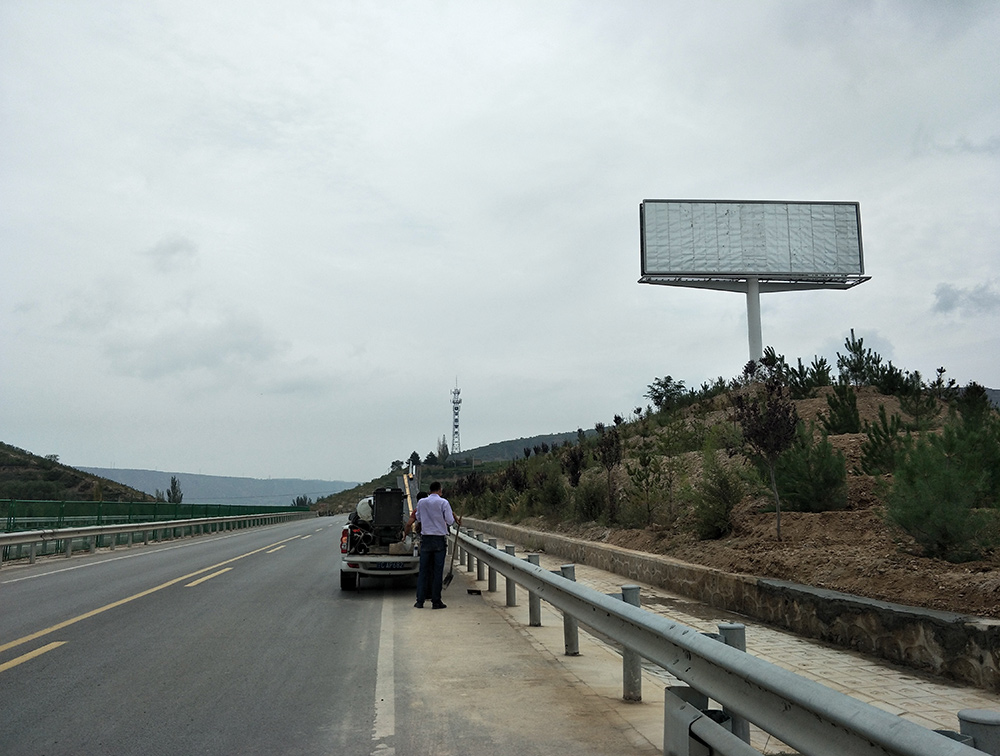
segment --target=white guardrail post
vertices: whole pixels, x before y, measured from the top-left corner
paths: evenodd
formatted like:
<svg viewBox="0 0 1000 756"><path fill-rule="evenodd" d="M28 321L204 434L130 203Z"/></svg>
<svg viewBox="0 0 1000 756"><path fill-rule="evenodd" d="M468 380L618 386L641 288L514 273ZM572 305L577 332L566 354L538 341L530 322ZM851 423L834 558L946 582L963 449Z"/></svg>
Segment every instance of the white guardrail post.
<svg viewBox="0 0 1000 756"><path fill-rule="evenodd" d="M641 657L634 651L627 647L623 647L622 655L623 661L623 700L630 702L640 702L642 698L642 690ZM624 585L621 590L621 599L626 603L636 607L640 607L640 587L636 585Z"/></svg>
<svg viewBox="0 0 1000 756"><path fill-rule="evenodd" d="M497 571L491 563L488 566L488 592L493 593L497 591ZM495 550L497 549L497 538L489 538L488 543L490 549Z"/></svg>
<svg viewBox="0 0 1000 756"><path fill-rule="evenodd" d="M506 607L513 607L517 606L516 597L516 583L512 574L505 574L506 598ZM508 544L504 548L505 553L513 557L515 554L516 545Z"/></svg>
<svg viewBox="0 0 1000 756"><path fill-rule="evenodd" d="M664 756L760 756L760 752L732 734L727 727L729 719L722 711L707 709L707 698L691 691L692 695L684 696L680 686L669 686L664 691Z"/></svg>
<svg viewBox="0 0 1000 756"><path fill-rule="evenodd" d="M723 623L718 625L719 632L725 644L746 653L746 629L744 623ZM731 717L731 732L745 742L750 744L750 726L747 720L724 708L724 712Z"/></svg>
<svg viewBox="0 0 1000 756"><path fill-rule="evenodd" d="M594 630L609 637L723 707L727 713L706 714L670 693L671 706L664 719L670 718L668 754L689 755L702 745L712 750L699 752L727 756L760 756L748 744L715 721L741 717L801 753L811 756L844 756L863 753L875 756L982 756L983 752L919 725L865 703L703 635L692 628L575 583L512 555L478 543L475 539L460 535L468 547L508 580L508 598L516 583Z"/></svg>
<svg viewBox="0 0 1000 756"><path fill-rule="evenodd" d="M485 565L482 559L477 559L477 581L483 581L485 578ZM484 534L479 533L476 534L476 538L480 543L484 543Z"/></svg>
<svg viewBox="0 0 1000 756"><path fill-rule="evenodd" d="M569 613L563 612L565 656L577 656L580 654L579 647L579 639L578 620ZM560 573L562 577L571 582L575 582L575 564L567 564L561 566Z"/></svg>
<svg viewBox="0 0 1000 756"><path fill-rule="evenodd" d="M529 592L529 626L534 627L539 627L542 625L541 618L541 601L539 596L533 592ZM529 554L526 559L530 563L536 566L539 566L540 556L537 554Z"/></svg>

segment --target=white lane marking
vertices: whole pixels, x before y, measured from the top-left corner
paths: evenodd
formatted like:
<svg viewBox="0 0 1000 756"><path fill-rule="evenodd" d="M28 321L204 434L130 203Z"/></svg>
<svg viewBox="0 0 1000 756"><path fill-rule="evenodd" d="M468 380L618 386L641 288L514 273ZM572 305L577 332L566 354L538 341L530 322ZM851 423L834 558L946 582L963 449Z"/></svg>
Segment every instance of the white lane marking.
<svg viewBox="0 0 1000 756"><path fill-rule="evenodd" d="M395 756L395 745L384 741L395 737L395 701L393 623L393 601L383 594L375 692L375 714L373 730L373 740L376 744L372 756Z"/></svg>
<svg viewBox="0 0 1000 756"><path fill-rule="evenodd" d="M1 580L0 584L6 584L44 577L61 573L103 565L112 562L157 554L198 544L234 537L233 535L226 535L204 541L195 541L159 548L154 548L120 556L74 565L16 578ZM53 558L60 558L53 555Z"/></svg>
<svg viewBox="0 0 1000 756"><path fill-rule="evenodd" d="M9 584L53 575L65 572L94 567L117 561L148 556L174 550L242 536L245 532L241 531L214 536L209 536L204 539L192 539L185 542L158 548L140 543L135 546L143 548L132 553L54 569L25 576L0 580L0 584ZM51 554L52 559L62 558ZM288 540L294 540L297 536ZM18 565L22 567L27 565Z"/></svg>

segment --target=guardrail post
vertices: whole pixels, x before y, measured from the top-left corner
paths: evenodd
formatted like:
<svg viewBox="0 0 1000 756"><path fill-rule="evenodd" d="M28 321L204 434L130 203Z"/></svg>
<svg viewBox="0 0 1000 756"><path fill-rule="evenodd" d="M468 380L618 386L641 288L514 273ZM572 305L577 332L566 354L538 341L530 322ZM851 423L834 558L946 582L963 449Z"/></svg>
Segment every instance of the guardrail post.
<svg viewBox="0 0 1000 756"><path fill-rule="evenodd" d="M1000 711L965 709L958 712L961 734L972 736L975 748L993 756L1000 756Z"/></svg>
<svg viewBox="0 0 1000 756"><path fill-rule="evenodd" d="M474 567L474 556L472 550L467 549L466 552L467 568L466 572L472 572ZM467 535L472 536L474 531L471 528L466 530Z"/></svg>
<svg viewBox="0 0 1000 756"><path fill-rule="evenodd" d="M37 544L32 542L29 546L29 564L36 564L36 558Z"/></svg>
<svg viewBox="0 0 1000 756"><path fill-rule="evenodd" d="M642 676L641 671L641 658L635 651L623 646L623 700L633 702L641 701ZM640 606L640 587L636 585L624 585L621 596L624 602L636 607Z"/></svg>
<svg viewBox="0 0 1000 756"><path fill-rule="evenodd" d="M758 756L759 752L730 734L730 717L721 710L708 710L706 696L686 686L668 686L664 693L664 755L669 756L713 756L717 754L729 756Z"/></svg>
<svg viewBox="0 0 1000 756"><path fill-rule="evenodd" d="M488 592L497 592L497 575L496 570L491 564L488 569ZM488 542L490 547L497 548L497 539L491 537Z"/></svg>
<svg viewBox="0 0 1000 756"><path fill-rule="evenodd" d="M744 652L746 651L746 629L743 623L722 623L717 626L725 644ZM750 723L745 719L738 716L723 706L723 712L731 717L731 732L746 743L750 744Z"/></svg>
<svg viewBox="0 0 1000 756"><path fill-rule="evenodd" d="M65 557L70 559L72 550L72 538L67 538L65 545Z"/></svg>
<svg viewBox="0 0 1000 756"><path fill-rule="evenodd" d="M535 593L529 591L529 626L534 627L539 627L542 625L541 618L541 601L539 596ZM539 566L540 558L538 554L529 554L526 559L531 565Z"/></svg>
<svg viewBox="0 0 1000 756"><path fill-rule="evenodd" d="M564 611L563 615L565 655L570 656L576 656L580 655L579 646L578 620ZM563 578L575 582L575 564L567 564L561 566L560 572Z"/></svg>
<svg viewBox="0 0 1000 756"><path fill-rule="evenodd" d="M666 686L666 689L669 693L682 701L691 705L695 708L700 711L707 709L709 705L709 700L707 695L685 684Z"/></svg>
<svg viewBox="0 0 1000 756"><path fill-rule="evenodd" d="M674 694L671 687L666 687L664 697L664 726L663 749L665 756L709 756L710 752L707 748L697 743L692 744L690 730L692 723L701 717L701 711L695 706Z"/></svg>
<svg viewBox="0 0 1000 756"><path fill-rule="evenodd" d="M516 584L513 578L509 576L505 576L506 592L506 607L513 607L517 606L516 599ZM515 556L515 545L507 544L505 547L505 552L511 556Z"/></svg>
<svg viewBox="0 0 1000 756"><path fill-rule="evenodd" d="M88 551L91 553L95 553L96 549L96 544L97 536L90 536L88 543Z"/></svg>
<svg viewBox="0 0 1000 756"><path fill-rule="evenodd" d="M483 581L485 578L485 565L482 559L477 559L477 581ZM480 542L484 542L484 535L481 533L477 533L475 537Z"/></svg>

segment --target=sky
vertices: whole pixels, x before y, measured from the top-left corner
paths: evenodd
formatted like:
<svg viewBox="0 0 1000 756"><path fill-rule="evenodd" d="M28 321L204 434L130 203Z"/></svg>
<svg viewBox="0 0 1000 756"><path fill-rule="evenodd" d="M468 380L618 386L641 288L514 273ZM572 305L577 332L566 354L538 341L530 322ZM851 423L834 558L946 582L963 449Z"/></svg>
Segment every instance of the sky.
<svg viewBox="0 0 1000 756"><path fill-rule="evenodd" d="M638 207L643 198L860 202L866 282L849 290L761 294L762 340L788 359L835 358L850 330L897 367L1000 388L1000 3L963 1L639 0L384 1L128 0L0 0L0 440L72 465L166 470L230 476L370 480L398 460L452 441L452 389L461 388L460 441L463 450L499 441L586 428L649 403L643 396L655 378L669 375L689 386L738 375L748 358L746 299L737 293L641 285Z"/></svg>

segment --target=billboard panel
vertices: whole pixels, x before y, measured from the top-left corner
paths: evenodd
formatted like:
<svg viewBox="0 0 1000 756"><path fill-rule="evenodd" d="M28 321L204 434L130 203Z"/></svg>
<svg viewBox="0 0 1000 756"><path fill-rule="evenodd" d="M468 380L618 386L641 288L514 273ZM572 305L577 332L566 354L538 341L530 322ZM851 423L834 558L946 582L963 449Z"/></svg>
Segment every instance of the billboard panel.
<svg viewBox="0 0 1000 756"><path fill-rule="evenodd" d="M859 204L851 202L825 203L680 200L644 200L640 206L642 276L759 276L763 278L840 278L863 274L863 263Z"/></svg>

